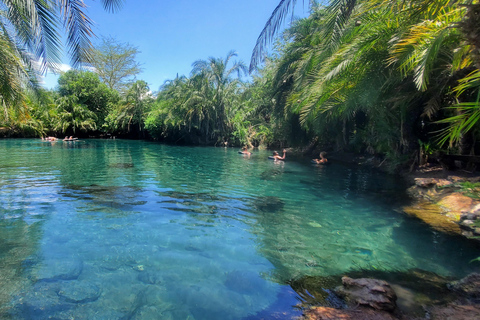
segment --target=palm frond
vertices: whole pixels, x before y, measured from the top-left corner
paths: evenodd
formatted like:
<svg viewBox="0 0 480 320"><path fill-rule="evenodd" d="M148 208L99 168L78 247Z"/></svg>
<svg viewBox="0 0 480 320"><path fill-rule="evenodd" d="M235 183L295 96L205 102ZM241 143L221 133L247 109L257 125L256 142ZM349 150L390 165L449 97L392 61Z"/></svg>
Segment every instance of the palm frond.
<svg viewBox="0 0 480 320"><path fill-rule="evenodd" d="M64 26L67 31L67 46L69 54L71 57L72 66L76 68L80 66L83 62L87 62L91 60L91 55L92 45L90 39L93 35L92 27L93 23L84 12L86 6L82 0L56 0L59 1L61 14Z"/></svg>
<svg viewBox="0 0 480 320"><path fill-rule="evenodd" d="M338 46L343 34L347 22L351 16L357 3L357 0L332 0L327 8L327 17L326 26L323 32L326 38L329 38L327 45L334 50L335 47Z"/></svg>
<svg viewBox="0 0 480 320"><path fill-rule="evenodd" d="M458 96L459 95L463 94L465 91L470 90L479 90L480 86L480 70L477 69L458 81L459 84L454 88L454 92L456 92Z"/></svg>
<svg viewBox="0 0 480 320"><path fill-rule="evenodd" d="M101 0L103 6L105 10L111 12L115 12L119 11L122 7L124 2L124 0Z"/></svg>
<svg viewBox="0 0 480 320"><path fill-rule="evenodd" d="M448 124L448 127L445 129L440 131L438 136L440 145L449 142L450 146L459 141L465 133L473 129L480 121L480 103L477 96L477 101L472 102L459 103L449 108L454 110L457 114L453 116L437 121L437 123L442 124Z"/></svg>
<svg viewBox="0 0 480 320"><path fill-rule="evenodd" d="M266 50L267 45L272 42L277 33L280 29L286 17L291 10L292 12L297 0L281 0L277 6L272 13L270 17L267 21L257 40L254 48L252 53L249 71L252 72L256 69L259 64L263 61Z"/></svg>
<svg viewBox="0 0 480 320"><path fill-rule="evenodd" d="M434 20L424 20L417 24L409 28L408 32L392 41L391 56L388 60L388 64L398 64L398 68L405 78L413 71L414 81L418 89L424 91L427 89L430 75L435 65L438 65L438 59L441 55L454 57L449 51L453 45L458 48L460 46L458 32L455 26L461 19L466 9L459 7L441 9Z"/></svg>

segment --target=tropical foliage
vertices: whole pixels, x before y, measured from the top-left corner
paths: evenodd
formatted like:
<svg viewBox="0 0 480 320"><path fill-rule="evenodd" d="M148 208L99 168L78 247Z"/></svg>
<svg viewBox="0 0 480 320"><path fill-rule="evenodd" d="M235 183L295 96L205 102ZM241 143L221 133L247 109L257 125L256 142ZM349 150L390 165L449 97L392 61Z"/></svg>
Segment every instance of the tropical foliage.
<svg viewBox="0 0 480 320"><path fill-rule="evenodd" d="M275 82L278 105L275 112L285 116L297 114L303 129L325 141L329 141L332 148L344 148L389 155L393 158L411 155L412 151L418 148L417 141L432 141L442 146L447 142L450 148L458 146L462 153L475 151L472 142L476 139L480 109L478 103L479 82L478 61L479 26L477 15L479 4L474 1L333 1L327 6L312 5L312 13L309 18L297 22L286 34L279 58L274 61ZM253 56L251 68L256 66L268 40L295 1L281 1L260 36Z"/></svg>
<svg viewBox="0 0 480 320"><path fill-rule="evenodd" d="M211 57L207 60L199 60L194 62L190 78L178 77L174 80L166 82L157 97L158 109L152 112L147 120L147 129L151 130L155 138L165 138L172 141L181 141L190 143L217 144L229 140L231 134L234 130L232 120L237 112L243 107L241 99L242 85L240 78L241 74L246 72L246 67L242 62L232 61L232 58L236 56L236 52L230 51L225 59Z"/></svg>
<svg viewBox="0 0 480 320"><path fill-rule="evenodd" d="M154 101L147 83L142 80L138 80L130 86L123 101L121 101L120 105L109 114L107 121L108 125L107 126L112 132L131 134L137 133L139 138L145 138L146 136L144 128L145 119L148 112L149 112Z"/></svg>
<svg viewBox="0 0 480 320"><path fill-rule="evenodd" d="M467 154L478 152L480 109L480 40L479 19L480 5L478 1L418 0L399 1L359 0L333 0L327 5L310 2L311 13L308 18L295 21L277 40L273 54L265 55L267 45L272 42L281 25L295 4L296 0L281 0L257 41L250 67L254 72L249 82L242 81L247 69L241 61L234 61L236 54L232 51L223 58L210 58L193 62L190 77L180 76L166 82L157 93L152 93L144 81L130 82L121 88L103 76L99 77L93 73L72 71L63 75L55 92L43 93L49 99L37 99L26 93L24 84L32 74L20 58L22 50L13 46L0 49L0 58L10 62L2 67L19 76L10 80L11 85L2 94L4 110L1 120L19 134L63 133L69 131L100 135L108 134L136 138L151 138L165 142L216 145L230 144L256 146L293 146L367 153L390 159L394 163L422 163L436 151ZM125 53L134 47L127 44L119 47Z"/></svg>
<svg viewBox="0 0 480 320"><path fill-rule="evenodd" d="M129 84L133 83L137 75L142 71L140 63L136 61L136 57L139 52L138 48L126 43L122 43L111 37L103 37L99 45L95 47L92 53L91 65L100 78L110 89L124 92Z"/></svg>
<svg viewBox="0 0 480 320"><path fill-rule="evenodd" d="M3 111L3 116L0 123L15 131L14 127L22 126L28 123L30 118L25 112L26 90L39 90L37 76L47 70L58 70L61 62L61 54L62 44L60 39L65 32L67 36L66 45L74 67L80 66L91 59L92 46L89 39L93 34L91 28L92 22L85 13L86 6L83 1L59 0L1 0L0 5L0 101ZM113 11L119 8L123 0L101 0L105 9ZM8 113L23 114L23 116L18 116L13 123Z"/></svg>

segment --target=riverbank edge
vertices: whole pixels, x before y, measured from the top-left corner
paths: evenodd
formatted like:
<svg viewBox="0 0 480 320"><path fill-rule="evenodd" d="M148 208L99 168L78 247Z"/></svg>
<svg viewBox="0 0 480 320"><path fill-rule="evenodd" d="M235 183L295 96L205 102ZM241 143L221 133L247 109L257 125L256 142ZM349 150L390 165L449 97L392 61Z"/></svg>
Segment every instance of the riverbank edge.
<svg viewBox="0 0 480 320"><path fill-rule="evenodd" d="M410 204L399 209L403 213L421 220L429 225L435 230L450 234L460 235L480 244L480 173L467 171L460 169L453 171L444 170L441 165L430 165L400 170L393 172L391 164L386 161L371 155L358 154L339 152L332 152L328 156L330 163L334 162L362 166L383 172L388 175L397 174L405 185L407 194L411 200ZM302 150L304 156L309 157L315 156L310 150Z"/></svg>
<svg viewBox="0 0 480 320"><path fill-rule="evenodd" d="M480 173L463 170L449 171L444 169L439 165L424 166L394 172L386 161L372 156L339 152L332 152L328 157L331 162L335 162L361 166L381 171L385 173L398 175L403 181L407 187L406 192L411 200L410 204L401 208L402 213L409 215L421 220L437 231L464 237L480 245ZM407 314L397 308L392 312L374 308L357 303L346 308L336 308L321 306L313 306L306 309L300 319L305 320L335 319L376 320L433 320L437 319L464 320L480 319L480 275L472 274L456 282L466 284L469 290L475 291L468 296L464 290L454 290L451 284L443 283L446 290L451 292L454 298L449 302L437 303L433 301L422 305L425 316L415 316ZM314 153L303 151L303 156L312 157ZM405 288L398 287L394 289L404 291ZM400 296L406 293L400 292ZM470 280L475 277L475 281Z"/></svg>

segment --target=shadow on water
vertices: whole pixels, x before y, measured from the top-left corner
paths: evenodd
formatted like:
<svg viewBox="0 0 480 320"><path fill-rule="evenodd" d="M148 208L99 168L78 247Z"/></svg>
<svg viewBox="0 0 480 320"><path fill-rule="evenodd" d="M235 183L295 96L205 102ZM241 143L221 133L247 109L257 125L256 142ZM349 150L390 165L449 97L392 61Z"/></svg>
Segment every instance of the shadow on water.
<svg viewBox="0 0 480 320"><path fill-rule="evenodd" d="M94 212L100 211L105 213L104 209L114 209L112 210L107 210L106 213L110 212L107 217L116 212L121 213L129 214L133 213L136 207L146 204L146 201L141 199L142 188L127 186L109 186L91 185L87 186L75 185L66 185L58 192L62 197L64 199L73 199L79 202L79 212L87 211ZM83 206L86 210L81 210Z"/></svg>
<svg viewBox="0 0 480 320"><path fill-rule="evenodd" d="M282 210L283 210L285 204L284 201L277 197L273 196L264 196L262 197L257 197L252 201L253 205L258 211L266 213L277 213Z"/></svg>
<svg viewBox="0 0 480 320"><path fill-rule="evenodd" d="M316 193L325 187L338 192L338 196L347 197L361 197L365 196L382 201L388 200L390 204L392 201L404 203L408 198L405 191L408 186L405 180L399 176L386 174L374 168L360 167L354 165L340 164L331 164L329 167L307 164L313 168L308 170L312 173L307 177L303 177L299 182L304 185L309 186L312 193ZM384 199L386 195L389 199Z"/></svg>
<svg viewBox="0 0 480 320"><path fill-rule="evenodd" d="M28 257L33 256L38 249L38 243L42 235L42 222L28 223L21 219L0 219L0 313L0 319L10 319L11 298L16 294L25 286L26 281L24 273L30 266Z"/></svg>
<svg viewBox="0 0 480 320"><path fill-rule="evenodd" d="M479 268L480 261L471 261L480 256L480 244L457 234L443 233L432 228L422 221L404 214L400 223L392 229L392 238L398 246L407 251L409 255L413 259L421 261L423 260L426 266L437 266L438 270L442 270L444 274L459 277L463 277ZM415 233L415 239L411 236Z"/></svg>

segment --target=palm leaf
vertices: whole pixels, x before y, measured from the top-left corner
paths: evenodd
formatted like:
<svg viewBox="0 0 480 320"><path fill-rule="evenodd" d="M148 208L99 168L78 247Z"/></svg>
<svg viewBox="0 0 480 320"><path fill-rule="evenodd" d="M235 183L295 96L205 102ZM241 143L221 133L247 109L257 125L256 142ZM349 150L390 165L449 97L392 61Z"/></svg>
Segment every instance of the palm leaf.
<svg viewBox="0 0 480 320"><path fill-rule="evenodd" d="M459 141L464 133L468 132L474 128L480 121L480 103L478 97L476 102L470 102L460 103L448 108L450 109L454 109L458 114L454 116L444 119L437 121L437 123L444 124L448 124L447 128L439 132L438 138L440 144L445 144L448 140L450 147L454 143Z"/></svg>
<svg viewBox="0 0 480 320"><path fill-rule="evenodd" d="M270 17L267 21L258 38L252 53L249 71L252 72L256 69L259 64L263 61L266 50L267 45L272 42L277 33L280 29L286 17L291 10L292 12L297 0L281 0L277 6L272 13Z"/></svg>

